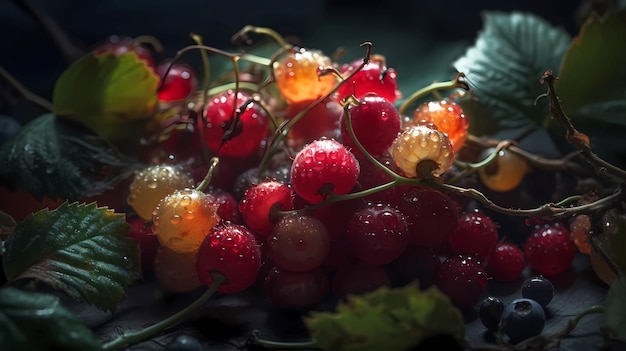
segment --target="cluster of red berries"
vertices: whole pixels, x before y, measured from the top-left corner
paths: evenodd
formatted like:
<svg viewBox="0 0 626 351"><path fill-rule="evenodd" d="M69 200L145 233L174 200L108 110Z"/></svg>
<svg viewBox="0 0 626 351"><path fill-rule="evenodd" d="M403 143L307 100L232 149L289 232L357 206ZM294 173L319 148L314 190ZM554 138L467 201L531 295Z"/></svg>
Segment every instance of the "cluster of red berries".
<svg viewBox="0 0 626 351"><path fill-rule="evenodd" d="M399 95L395 70L387 68L383 57L375 54L366 64L362 59L339 67L320 51L295 47L278 58L270 68L277 93L227 90L210 97L207 103L192 111L194 118L182 128L170 129L156 147L166 157L137 173L130 187L128 202L137 216L129 216L135 237L141 237L145 264L154 259L154 270L163 287L171 291L188 291L212 282L212 271L220 272L227 279L217 291L229 293L243 290L260 280L269 301L281 307L296 308L314 305L332 292L338 298L398 282L419 279L423 285L434 283L460 307L470 307L479 301L489 278L505 282L518 281L527 264L542 275L559 274L569 267L577 251L566 227L556 222L533 229L522 251L516 246L501 240L496 224L483 212L465 209L448 194L430 187L390 183L395 179L428 178L436 181L451 168L457 152L464 146L469 122L460 107L450 99L423 103L410 117L401 115L393 104ZM193 71L183 64L166 62L155 69L163 78L158 94L161 101L183 101L198 88ZM513 181L497 172L482 172L486 185L503 192L519 184L519 171ZM220 158L209 188L198 187L197 169L207 170L207 156ZM134 50L150 67L155 66L138 45L125 42L125 50ZM101 50L119 52L120 44L107 44ZM278 155L263 163L268 153ZM323 74L332 67L336 74Z"/></svg>

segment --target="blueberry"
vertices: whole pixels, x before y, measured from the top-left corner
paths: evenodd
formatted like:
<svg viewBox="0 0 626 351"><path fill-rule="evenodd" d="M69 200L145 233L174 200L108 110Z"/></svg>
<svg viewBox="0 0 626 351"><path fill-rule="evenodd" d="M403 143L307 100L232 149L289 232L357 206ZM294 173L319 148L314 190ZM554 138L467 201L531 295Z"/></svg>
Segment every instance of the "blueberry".
<svg viewBox="0 0 626 351"><path fill-rule="evenodd" d="M545 315L542 305L531 299L523 298L514 300L509 304L505 308L502 315L501 324L504 332L510 337L512 341L520 341L540 334L544 328L545 322Z"/></svg>
<svg viewBox="0 0 626 351"><path fill-rule="evenodd" d="M522 297L534 300L540 304L541 306L546 307L553 298L555 293L555 289L552 283L546 278L542 276L538 276L529 278L523 283L522 288Z"/></svg>
<svg viewBox="0 0 626 351"><path fill-rule="evenodd" d="M200 342L196 339L190 336L185 335L181 335L167 345L164 349L164 351L203 351L204 349Z"/></svg>
<svg viewBox="0 0 626 351"><path fill-rule="evenodd" d="M504 308L504 304L498 298L494 297L488 297L483 300L479 306L479 317L483 325L490 331L494 332L498 330L499 324Z"/></svg>

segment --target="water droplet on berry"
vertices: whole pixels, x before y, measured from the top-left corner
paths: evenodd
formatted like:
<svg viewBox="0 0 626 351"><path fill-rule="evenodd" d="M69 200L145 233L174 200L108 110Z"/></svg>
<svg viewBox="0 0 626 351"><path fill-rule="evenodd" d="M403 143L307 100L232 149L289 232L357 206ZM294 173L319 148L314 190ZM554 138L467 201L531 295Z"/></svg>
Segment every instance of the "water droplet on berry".
<svg viewBox="0 0 626 351"><path fill-rule="evenodd" d="M190 196L186 195L184 195L180 201L180 206L181 206L185 207L190 205L192 201L192 198Z"/></svg>
<svg viewBox="0 0 626 351"><path fill-rule="evenodd" d="M157 179L153 179L152 181L147 184L148 188L152 189L156 189L158 186L158 181Z"/></svg>
<svg viewBox="0 0 626 351"><path fill-rule="evenodd" d="M182 220L181 216L177 215L174 215L170 217L170 223L175 225L180 223Z"/></svg>

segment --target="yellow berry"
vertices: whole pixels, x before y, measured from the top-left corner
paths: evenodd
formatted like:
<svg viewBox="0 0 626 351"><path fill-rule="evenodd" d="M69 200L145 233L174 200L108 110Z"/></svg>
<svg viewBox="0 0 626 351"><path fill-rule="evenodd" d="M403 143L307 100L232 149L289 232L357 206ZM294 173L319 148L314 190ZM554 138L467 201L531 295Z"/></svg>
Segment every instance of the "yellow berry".
<svg viewBox="0 0 626 351"><path fill-rule="evenodd" d="M505 192L513 190L521 183L529 169L527 162L513 153L506 150L502 150L497 153L496 159L478 171L481 180L485 186L491 190L498 192ZM495 150L494 149L488 149L482 154L486 157Z"/></svg>
<svg viewBox="0 0 626 351"><path fill-rule="evenodd" d="M337 79L334 75L330 74L322 76L318 76L318 69L328 67L332 65L331 59L319 51L302 49L295 49L281 60L274 63L274 76L277 88L289 104L310 100L314 100L331 92L336 85Z"/></svg>
<svg viewBox="0 0 626 351"><path fill-rule="evenodd" d="M424 161L433 161L432 176L439 176L450 169L454 160L454 153L451 143L446 134L439 131L435 128L427 125L414 125L410 126L397 136L391 147L391 156L398 167L409 177L417 178L424 175L418 173L418 165Z"/></svg>

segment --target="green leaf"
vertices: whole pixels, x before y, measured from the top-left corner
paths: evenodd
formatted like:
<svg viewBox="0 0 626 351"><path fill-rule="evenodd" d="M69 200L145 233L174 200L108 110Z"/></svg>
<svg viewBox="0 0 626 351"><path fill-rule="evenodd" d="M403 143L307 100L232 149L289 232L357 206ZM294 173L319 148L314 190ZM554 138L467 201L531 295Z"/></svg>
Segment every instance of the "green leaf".
<svg viewBox="0 0 626 351"><path fill-rule="evenodd" d="M427 338L438 335L449 335L461 341L465 335L465 325L460 311L452 305L447 297L434 287L424 291L420 290L416 283L403 288L391 289L384 287L365 295L349 297L347 302L339 304L336 312L313 312L310 317L305 318L305 322L313 338L322 349L335 351L362 350L407 350L418 345Z"/></svg>
<svg viewBox="0 0 626 351"><path fill-rule="evenodd" d="M23 351L72 350L80 351L85 350L103 350L101 345L90 330L75 316L60 304L59 298L51 295L24 291L13 288L0 289L0 350Z"/></svg>
<svg viewBox="0 0 626 351"><path fill-rule="evenodd" d="M566 112L571 113L575 119L577 110L591 103L606 102L614 108L620 107L621 114L615 114L612 119L614 123L625 124L626 102L626 49L624 42L626 35L626 10L608 12L603 18L593 14L582 27L580 33L572 42L565 55L556 85L556 89ZM597 118L607 120L607 116L597 111Z"/></svg>
<svg viewBox="0 0 626 351"><path fill-rule="evenodd" d="M64 199L75 200L81 197L89 197L100 194L128 175L127 161L105 140L97 136L76 123L58 118L51 114L46 114L30 122L21 129L19 133L0 147L0 181L12 188L22 188L40 200L45 195L53 199Z"/></svg>
<svg viewBox="0 0 626 351"><path fill-rule="evenodd" d="M86 125L99 134L109 139L116 140L124 133L126 127L135 125L137 121L144 121L154 114L157 101L156 93L159 82L159 78L151 68L132 51L122 55L90 53L75 62L61 75L56 83L53 94L54 111L56 115L74 119Z"/></svg>
<svg viewBox="0 0 626 351"><path fill-rule="evenodd" d="M570 37L564 30L555 27L544 20L533 15L515 12L511 13L485 12L483 16L484 26L473 47L469 48L464 55L453 64L459 72L465 73L474 97L459 102L470 119L470 131L477 135L492 134L504 129L529 128L545 125L549 119L547 99L540 99L535 103L537 97L545 93L546 89L539 81L546 70L557 70L560 66L563 55L570 42Z"/></svg>
<svg viewBox="0 0 626 351"><path fill-rule="evenodd" d="M626 299L624 298L626 295L626 277L622 276L613 282L607 294L607 305L605 315L605 323L608 328L615 336L623 341L626 341Z"/></svg>
<svg viewBox="0 0 626 351"><path fill-rule="evenodd" d="M36 278L49 284L54 288L62 290L75 299L83 300L105 310L113 311L118 303L125 297L128 285L140 276L138 243L127 236L129 228L124 215L107 208L98 208L96 204L66 203L54 210L43 210L26 217L16 228L6 244L6 251L3 259L4 271L9 282L24 278Z"/></svg>

